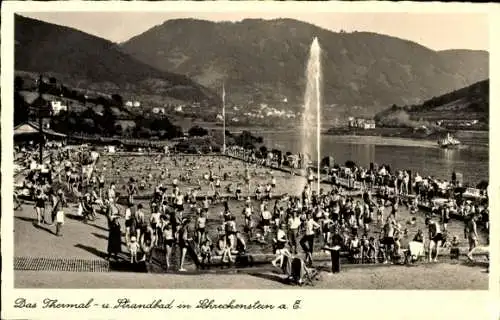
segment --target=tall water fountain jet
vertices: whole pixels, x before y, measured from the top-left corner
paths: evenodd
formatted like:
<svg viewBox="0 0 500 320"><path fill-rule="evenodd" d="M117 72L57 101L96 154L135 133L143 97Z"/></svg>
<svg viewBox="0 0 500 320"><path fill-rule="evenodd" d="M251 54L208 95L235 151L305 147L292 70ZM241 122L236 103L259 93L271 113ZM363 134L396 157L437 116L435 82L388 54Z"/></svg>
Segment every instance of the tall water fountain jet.
<svg viewBox="0 0 500 320"><path fill-rule="evenodd" d="M320 189L320 164L321 160L320 153L321 114L321 90L320 86L321 78L321 65L320 61L321 55L321 50L317 36L315 37L310 48L309 58L306 71L306 88L304 98L304 108L302 117L301 136L301 153L303 157L303 167L307 168L309 161L312 161L315 153L317 164L317 188L318 194Z"/></svg>

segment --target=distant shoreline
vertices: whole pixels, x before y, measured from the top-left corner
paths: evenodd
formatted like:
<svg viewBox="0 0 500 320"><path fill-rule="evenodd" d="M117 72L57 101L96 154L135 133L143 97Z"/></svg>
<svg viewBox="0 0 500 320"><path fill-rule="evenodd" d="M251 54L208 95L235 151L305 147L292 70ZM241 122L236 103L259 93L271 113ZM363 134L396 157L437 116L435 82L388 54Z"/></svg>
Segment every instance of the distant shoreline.
<svg viewBox="0 0 500 320"><path fill-rule="evenodd" d="M341 136L369 136L378 137L399 138L403 138L425 140L429 140L433 141L438 139L442 137L447 131L439 132L435 132L428 134L424 132L416 132L409 128L383 128L367 129L337 128L333 128L323 133L324 135ZM449 130L449 132L456 133L468 133L480 135L488 135L489 131L479 130Z"/></svg>

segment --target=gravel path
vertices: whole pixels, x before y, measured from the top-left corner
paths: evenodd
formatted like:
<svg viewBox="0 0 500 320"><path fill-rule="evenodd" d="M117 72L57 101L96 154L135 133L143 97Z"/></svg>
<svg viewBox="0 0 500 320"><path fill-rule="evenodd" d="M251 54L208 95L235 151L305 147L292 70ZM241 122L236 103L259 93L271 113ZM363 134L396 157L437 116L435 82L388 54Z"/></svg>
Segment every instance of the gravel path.
<svg viewBox="0 0 500 320"><path fill-rule="evenodd" d="M338 274L322 272L319 277L320 281L316 281L314 286L297 287L284 284L281 275L271 273L245 274L230 274L218 275L210 274L198 275L115 273L65 273L49 272L15 271L15 288L129 288L144 288L153 289L157 288L196 289L292 289L300 288L333 289L415 289L438 290L488 290L488 275L484 267L442 263L433 265L424 265L409 267L401 266L389 266L369 268L356 268L346 269Z"/></svg>

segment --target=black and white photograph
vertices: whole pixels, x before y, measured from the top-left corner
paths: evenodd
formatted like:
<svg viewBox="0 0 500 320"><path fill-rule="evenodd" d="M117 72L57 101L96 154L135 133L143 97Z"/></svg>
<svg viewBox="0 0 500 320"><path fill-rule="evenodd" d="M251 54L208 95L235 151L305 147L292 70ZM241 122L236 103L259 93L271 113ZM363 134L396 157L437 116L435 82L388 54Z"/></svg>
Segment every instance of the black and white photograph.
<svg viewBox="0 0 500 320"><path fill-rule="evenodd" d="M482 12L337 12L289 11L283 5L280 10L188 11L65 11L23 11L14 13L11 105L7 106L12 108L12 194L2 200L12 200L12 221L13 288L78 289L232 289L489 290L490 103L490 17Z"/></svg>

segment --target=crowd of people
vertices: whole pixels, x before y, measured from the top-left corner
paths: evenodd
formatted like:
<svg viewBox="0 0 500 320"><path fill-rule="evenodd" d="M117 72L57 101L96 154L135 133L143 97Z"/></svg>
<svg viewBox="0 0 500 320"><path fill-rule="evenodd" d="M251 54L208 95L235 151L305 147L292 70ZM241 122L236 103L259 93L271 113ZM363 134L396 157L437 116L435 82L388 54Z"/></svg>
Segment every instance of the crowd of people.
<svg viewBox="0 0 500 320"><path fill-rule="evenodd" d="M148 176L133 178L118 186L115 181L107 181L105 173L107 163L96 169L100 156L86 147L72 148L52 149L42 165L33 153L25 164L30 170L17 189L34 200L37 224L46 223L56 226L56 234L61 236L67 197L78 201L78 214L85 221L91 221L102 215L108 220L108 259L121 259L123 249L121 244L124 237L130 263L142 261L153 262L153 258L168 270L173 268L173 257L179 257L178 271L185 271L185 260L188 255L200 267L210 266L216 257L224 264L231 264L238 258L248 254L249 243L271 251L277 256L271 263L280 268L289 257L300 255L299 248L303 252L305 262L311 266L313 262L315 245L321 249L340 247L353 263L393 263L414 261L426 252L428 261L437 261L442 246L459 247L458 236L449 234L447 226L450 220L450 205L437 206L425 215L425 229L417 227L419 201L426 200L425 185L416 180L416 188L411 187L409 173L396 173L392 192L381 193L370 184L377 185L379 176L385 176L379 169L374 179L375 170L353 169L353 174L365 181L362 197L353 197L350 192L334 184L330 190L313 190L314 177L309 173L301 196L281 195L276 199L276 178L270 173L266 176L268 181L257 185L253 195L250 189L251 172L248 168L237 178L238 182L233 189L236 203L222 197L222 183L227 177L217 175L211 166L196 183L208 185L213 194L200 197L195 188L181 188L180 180L190 178L169 175L166 167L156 179ZM466 220L464 234L469 244L470 260L478 239L478 222L483 221L488 228L488 207L465 202L460 204ZM153 188L152 198L146 202L136 199L142 189ZM403 221L400 214L403 207L410 212L411 218ZM246 184L253 199L243 196L242 187ZM416 189L415 196L411 198L412 189ZM114 169L116 174L120 174L119 169ZM220 212L213 212L221 206ZM424 243L428 243L426 251Z"/></svg>

